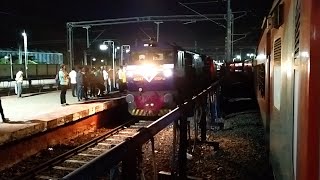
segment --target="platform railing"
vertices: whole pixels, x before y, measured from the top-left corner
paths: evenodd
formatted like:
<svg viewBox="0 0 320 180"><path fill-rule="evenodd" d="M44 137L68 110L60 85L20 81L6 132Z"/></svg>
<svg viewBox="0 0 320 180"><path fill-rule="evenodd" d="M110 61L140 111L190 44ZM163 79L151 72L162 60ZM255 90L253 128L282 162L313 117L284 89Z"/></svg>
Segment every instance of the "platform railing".
<svg viewBox="0 0 320 180"><path fill-rule="evenodd" d="M63 178L64 179L94 179L98 176L106 175L107 171L114 170L122 161L122 179L137 179L141 173L139 169L139 161L141 160L142 152L142 146L149 141L153 142L154 136L167 127L172 124L174 124L174 136L173 141L174 150L173 154L176 154L175 150L176 135L176 128L179 128L179 140L178 163L178 167L176 170L172 170L171 175L173 178L179 176L179 179L186 179L187 175L187 157L186 157L188 145L188 116L195 106L205 107L209 96L218 92L221 83L216 82L197 95L191 98L164 116L158 119L148 126L139 130L136 134L129 138L124 142L114 147L110 150L92 160L87 164L76 170ZM204 112L201 117L200 125L201 133L201 141L206 142L206 134L207 128L206 123L206 116ZM213 142L216 146L219 144Z"/></svg>

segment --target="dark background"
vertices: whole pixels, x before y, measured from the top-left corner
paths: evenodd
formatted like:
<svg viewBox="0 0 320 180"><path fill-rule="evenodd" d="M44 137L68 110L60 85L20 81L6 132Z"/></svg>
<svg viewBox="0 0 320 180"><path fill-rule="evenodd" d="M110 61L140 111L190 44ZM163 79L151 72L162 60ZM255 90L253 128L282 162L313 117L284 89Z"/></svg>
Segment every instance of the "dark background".
<svg viewBox="0 0 320 180"><path fill-rule="evenodd" d="M167 15L173 15L188 14L195 15L195 13L180 5L178 2L186 3L191 2L205 2L206 0L193 1L181 0L122 0L117 1L103 0L77 1L65 0L1 0L0 15L1 28L0 29L0 48L17 48L18 44L22 44L23 39L21 33L25 29L28 35L28 48L48 50L66 51L66 22L77 21L117 18L138 16ZM182 46L193 47L197 40L197 47L209 47L221 52L224 48L224 38L226 34L226 29L208 21L185 25L178 23L165 23L160 26L160 40L167 42L175 42ZM256 46L261 32L260 28L264 17L269 13L273 0L231 0L233 12L240 11L246 11L247 15L235 21L235 33L249 33L245 39L238 41L235 45L235 53L239 48ZM90 28L90 39L95 38L102 30L106 30L98 39L119 39L123 43L133 44L137 40L149 39L142 31L142 30L152 37L156 37L156 25L151 23L144 23L142 24L118 25ZM226 1L218 0L218 3L194 4L186 5L203 14L226 14ZM75 43L80 47L85 46L86 30L81 28L75 29ZM227 21L218 21L225 25Z"/></svg>

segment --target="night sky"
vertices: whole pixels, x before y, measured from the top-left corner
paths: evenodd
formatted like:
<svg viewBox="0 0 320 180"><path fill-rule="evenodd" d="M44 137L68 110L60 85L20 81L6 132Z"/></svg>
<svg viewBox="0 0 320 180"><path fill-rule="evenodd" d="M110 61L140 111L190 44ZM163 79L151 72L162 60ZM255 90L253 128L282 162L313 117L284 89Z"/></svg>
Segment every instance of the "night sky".
<svg viewBox="0 0 320 180"><path fill-rule="evenodd" d="M66 50L66 22L73 21L93 20L139 16L166 15L171 15L188 14L195 15L193 12L180 5L178 2L186 3L191 2L205 2L206 0L197 1L195 0L127 0L123 1L93 0L88 1L54 0L1 0L0 15L1 27L0 47L4 48L17 47L17 44L22 42L21 32L26 29L28 36L28 40L31 48L35 48L57 50L61 51ZM184 46L193 46L196 40L199 46L212 46L220 47L224 46L225 29L211 22L201 22L192 24L184 25L180 23L168 23L161 25L160 40L168 42L175 42ZM236 46L242 46L247 45L256 46L261 31L260 28L263 18L270 10L273 0L232 0L232 11L247 11L248 15L236 21L235 26L235 33L250 33L246 39L240 41ZM91 38L95 37L104 29L104 33L99 37L102 39L108 38L117 39L124 43L133 43L135 39L148 39L142 30L152 37L156 37L156 24L143 24L119 25L91 28L90 34ZM188 6L197 11L203 14L224 14L226 11L226 2L220 0L216 3L189 5ZM75 31L75 37L78 41L77 42L84 45L85 41L85 30L80 28ZM225 20L218 22L226 24Z"/></svg>

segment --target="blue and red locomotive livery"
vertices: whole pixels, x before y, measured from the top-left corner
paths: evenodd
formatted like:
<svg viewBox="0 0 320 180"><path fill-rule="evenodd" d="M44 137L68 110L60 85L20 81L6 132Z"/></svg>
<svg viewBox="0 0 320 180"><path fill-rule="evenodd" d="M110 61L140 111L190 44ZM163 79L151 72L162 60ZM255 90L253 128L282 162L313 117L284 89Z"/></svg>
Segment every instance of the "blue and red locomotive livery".
<svg viewBox="0 0 320 180"><path fill-rule="evenodd" d="M142 49L134 51L131 51L130 60L126 68L127 89L128 93L126 99L128 103L128 108L130 113L135 116L162 116L177 106L177 101L182 100L195 93L196 90L201 90L212 82L215 77L215 66L212 59L208 57L176 47L165 48L148 46Z"/></svg>

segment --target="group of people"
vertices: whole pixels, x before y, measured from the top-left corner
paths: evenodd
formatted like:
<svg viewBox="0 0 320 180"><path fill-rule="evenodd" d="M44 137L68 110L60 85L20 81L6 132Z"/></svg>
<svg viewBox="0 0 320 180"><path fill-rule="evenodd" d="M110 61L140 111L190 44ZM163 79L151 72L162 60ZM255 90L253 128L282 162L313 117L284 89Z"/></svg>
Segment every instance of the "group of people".
<svg viewBox="0 0 320 180"><path fill-rule="evenodd" d="M60 86L61 91L60 96L60 102L62 106L68 105L66 102L66 93L69 86L69 81L70 83L71 89L73 97L77 97L78 101L84 100L88 100L88 97L94 98L99 95L108 94L112 91L112 80L113 70L108 66L102 66L100 69L83 67L78 67L77 70L73 67L70 73L67 72L65 65L62 64L56 79L59 82L57 82ZM118 76L117 81L119 91L124 91L126 86L124 85L126 81L125 76L125 71L122 66L118 72ZM98 94L99 90L102 93Z"/></svg>

